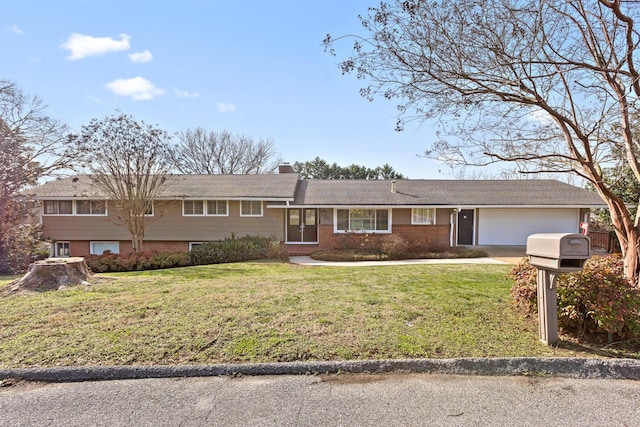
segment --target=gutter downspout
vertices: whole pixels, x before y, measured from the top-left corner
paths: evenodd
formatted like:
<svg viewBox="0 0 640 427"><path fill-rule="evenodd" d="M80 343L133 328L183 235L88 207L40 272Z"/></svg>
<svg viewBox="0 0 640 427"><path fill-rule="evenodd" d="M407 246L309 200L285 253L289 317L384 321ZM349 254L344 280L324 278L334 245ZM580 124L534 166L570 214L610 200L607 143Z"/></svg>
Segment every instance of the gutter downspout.
<svg viewBox="0 0 640 427"><path fill-rule="evenodd" d="M455 219L457 215L458 210L457 208L453 208L451 213L450 216L450 247L454 247L454 229Z"/></svg>

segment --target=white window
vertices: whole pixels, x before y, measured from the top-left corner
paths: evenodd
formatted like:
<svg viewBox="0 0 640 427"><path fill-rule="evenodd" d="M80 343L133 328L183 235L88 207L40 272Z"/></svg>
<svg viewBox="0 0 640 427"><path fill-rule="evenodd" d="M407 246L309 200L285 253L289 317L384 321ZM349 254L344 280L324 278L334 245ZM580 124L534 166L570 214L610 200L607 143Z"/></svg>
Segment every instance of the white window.
<svg viewBox="0 0 640 427"><path fill-rule="evenodd" d="M44 215L73 215L73 200L44 200Z"/></svg>
<svg viewBox="0 0 640 427"><path fill-rule="evenodd" d="M189 250L190 252L193 248L204 244L204 242L189 242Z"/></svg>
<svg viewBox="0 0 640 427"><path fill-rule="evenodd" d="M228 216L228 202L225 200L183 200L183 216Z"/></svg>
<svg viewBox="0 0 640 427"><path fill-rule="evenodd" d="M101 200L75 200L76 210L76 215L106 215L106 202Z"/></svg>
<svg viewBox="0 0 640 427"><path fill-rule="evenodd" d="M412 218L411 223L417 225L432 225L436 224L436 210L433 208L412 208Z"/></svg>
<svg viewBox="0 0 640 427"><path fill-rule="evenodd" d="M154 202L152 201L148 202L147 202L144 214L146 216L154 216Z"/></svg>
<svg viewBox="0 0 640 427"><path fill-rule="evenodd" d="M102 255L105 251L109 251L114 254L119 254L119 242L115 241L91 241L90 244L90 254L95 255Z"/></svg>
<svg viewBox="0 0 640 427"><path fill-rule="evenodd" d="M388 209L337 209L335 221L336 227L335 231L340 232L354 231L371 232L390 232L391 228L390 213Z"/></svg>
<svg viewBox="0 0 640 427"><path fill-rule="evenodd" d="M262 207L262 201L250 201L242 200L241 205L240 216L251 216L258 217L263 216Z"/></svg>
<svg viewBox="0 0 640 427"><path fill-rule="evenodd" d="M82 216L89 215L107 216L106 201L102 200L45 200L43 203L43 215L80 215Z"/></svg>
<svg viewBox="0 0 640 427"><path fill-rule="evenodd" d="M204 202L201 200L183 200L183 216L200 216L204 215Z"/></svg>
<svg viewBox="0 0 640 427"><path fill-rule="evenodd" d="M55 244L54 252L54 256L59 257L69 257L70 255L70 242L66 241L56 241Z"/></svg>
<svg viewBox="0 0 640 427"><path fill-rule="evenodd" d="M228 216L228 201L224 200L208 200L207 203L207 209L206 214L210 216Z"/></svg>

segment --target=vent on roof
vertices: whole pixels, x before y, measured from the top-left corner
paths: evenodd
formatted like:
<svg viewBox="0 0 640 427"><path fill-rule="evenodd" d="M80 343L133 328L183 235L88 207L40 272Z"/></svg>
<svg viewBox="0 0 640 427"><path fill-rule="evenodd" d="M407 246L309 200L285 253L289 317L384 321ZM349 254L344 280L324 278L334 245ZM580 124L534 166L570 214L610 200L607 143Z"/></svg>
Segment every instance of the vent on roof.
<svg viewBox="0 0 640 427"><path fill-rule="evenodd" d="M396 182L397 181L393 180L391 182L391 191L392 193L396 193Z"/></svg>

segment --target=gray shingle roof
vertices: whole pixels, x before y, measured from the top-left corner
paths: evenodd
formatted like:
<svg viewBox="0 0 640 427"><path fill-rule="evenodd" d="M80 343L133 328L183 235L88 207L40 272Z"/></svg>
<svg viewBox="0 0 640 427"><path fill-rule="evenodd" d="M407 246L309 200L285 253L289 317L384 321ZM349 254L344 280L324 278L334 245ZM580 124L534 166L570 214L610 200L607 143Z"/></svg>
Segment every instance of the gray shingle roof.
<svg viewBox="0 0 640 427"><path fill-rule="evenodd" d="M568 206L605 207L598 194L555 180L396 180L396 193L391 191L391 181L360 180L310 180L298 186L294 203L298 205L335 206L345 205L352 206L364 205L377 206L413 205L448 206Z"/></svg>
<svg viewBox="0 0 640 427"><path fill-rule="evenodd" d="M265 174L263 175L172 175L167 189L162 193L162 197L170 199L195 198L219 198L226 199L249 198L257 198L263 200L290 200L294 197L295 188L298 178L298 174ZM74 177L51 181L27 191L29 193L34 194L39 198L84 198L101 197L100 193L87 174Z"/></svg>
<svg viewBox="0 0 640 427"><path fill-rule="evenodd" d="M168 199L199 198L208 199L232 199L251 198L275 201L290 201L295 205L326 206L524 206L562 206L605 207L598 194L559 181L547 180L396 180L396 192L391 192L391 180L319 180L299 181L298 174L281 174L253 175L173 175L169 186L162 196ZM51 181L28 191L43 199L62 198L98 198L102 197L86 174L74 177Z"/></svg>

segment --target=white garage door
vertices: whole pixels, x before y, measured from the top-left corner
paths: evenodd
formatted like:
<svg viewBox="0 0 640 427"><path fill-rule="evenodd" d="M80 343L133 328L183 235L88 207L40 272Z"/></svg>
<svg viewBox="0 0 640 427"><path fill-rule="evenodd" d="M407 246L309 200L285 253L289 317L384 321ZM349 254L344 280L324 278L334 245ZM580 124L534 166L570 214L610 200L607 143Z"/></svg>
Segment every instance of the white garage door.
<svg viewBox="0 0 640 427"><path fill-rule="evenodd" d="M478 245L526 245L527 236L537 233L577 233L579 225L579 209L495 209L487 208L478 210L478 218L477 222L478 230Z"/></svg>

